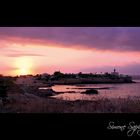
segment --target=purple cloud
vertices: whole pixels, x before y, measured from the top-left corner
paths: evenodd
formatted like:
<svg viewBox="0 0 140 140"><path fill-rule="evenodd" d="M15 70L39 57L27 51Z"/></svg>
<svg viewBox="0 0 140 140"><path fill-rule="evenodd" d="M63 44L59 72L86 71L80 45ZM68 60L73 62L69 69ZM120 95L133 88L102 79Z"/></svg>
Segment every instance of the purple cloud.
<svg viewBox="0 0 140 140"><path fill-rule="evenodd" d="M56 43L62 45L66 47L71 47L79 45L86 49L87 48L95 48L100 50L104 50L133 51L140 51L140 27L0 27L0 37L5 36L18 37L30 39L35 39L42 40L43 42L47 41L46 42L50 41L56 44Z"/></svg>

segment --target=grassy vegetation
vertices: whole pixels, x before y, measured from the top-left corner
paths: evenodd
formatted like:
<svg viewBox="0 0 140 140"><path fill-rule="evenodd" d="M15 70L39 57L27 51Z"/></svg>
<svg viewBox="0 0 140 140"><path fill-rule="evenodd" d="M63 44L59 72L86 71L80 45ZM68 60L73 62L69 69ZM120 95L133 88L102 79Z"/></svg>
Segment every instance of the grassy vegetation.
<svg viewBox="0 0 140 140"><path fill-rule="evenodd" d="M35 95L31 94L24 94L26 95L20 94L11 94L7 97L9 97L7 104L3 106L1 102L0 103L0 112L4 113L8 112L6 113L140 113L140 98L136 97L132 98L128 98L124 99L122 98L114 99L100 98L96 100L92 101L83 100L69 101L67 99L67 101L51 98L50 97L48 98L39 97Z"/></svg>

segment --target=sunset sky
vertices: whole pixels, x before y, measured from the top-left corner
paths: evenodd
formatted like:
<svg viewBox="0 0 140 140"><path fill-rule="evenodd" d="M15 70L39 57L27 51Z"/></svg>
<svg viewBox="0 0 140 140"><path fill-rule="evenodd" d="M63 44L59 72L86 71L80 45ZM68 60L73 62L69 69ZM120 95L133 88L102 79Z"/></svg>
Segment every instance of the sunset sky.
<svg viewBox="0 0 140 140"><path fill-rule="evenodd" d="M140 74L140 27L0 27L0 73L4 75L13 75L28 74L49 73L51 74L55 71L61 70L59 71L66 73L89 72L111 72L115 67L120 73L127 74Z"/></svg>

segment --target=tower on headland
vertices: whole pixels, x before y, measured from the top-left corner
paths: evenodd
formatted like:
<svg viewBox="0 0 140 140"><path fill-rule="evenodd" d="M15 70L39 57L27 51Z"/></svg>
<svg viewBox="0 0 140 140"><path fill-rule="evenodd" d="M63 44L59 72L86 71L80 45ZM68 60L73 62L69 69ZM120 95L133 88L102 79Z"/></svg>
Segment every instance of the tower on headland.
<svg viewBox="0 0 140 140"><path fill-rule="evenodd" d="M110 74L118 76L119 75L118 71L117 73L115 68L114 67L114 71Z"/></svg>

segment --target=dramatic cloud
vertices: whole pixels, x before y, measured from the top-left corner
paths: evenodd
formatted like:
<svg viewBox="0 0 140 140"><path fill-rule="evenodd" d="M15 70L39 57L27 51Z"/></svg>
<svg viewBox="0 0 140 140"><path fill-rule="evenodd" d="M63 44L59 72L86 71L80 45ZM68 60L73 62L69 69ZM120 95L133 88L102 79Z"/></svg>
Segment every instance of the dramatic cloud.
<svg viewBox="0 0 140 140"><path fill-rule="evenodd" d="M140 27L0 27L0 34L1 38L8 37L16 37L24 39L28 39L37 40L44 43L49 43L61 45L67 47L79 47L87 49L87 48L91 49L92 48L102 50L106 50L127 51L140 51Z"/></svg>
<svg viewBox="0 0 140 140"><path fill-rule="evenodd" d="M139 70L140 68L140 27L0 27L0 52L1 50L0 61L1 64L0 69L0 73L14 75L24 73L43 73L45 72L52 73L57 70L70 73L72 72L76 73L80 71L83 72L111 72L115 68L121 73L129 73L133 74L136 73L140 74Z"/></svg>

